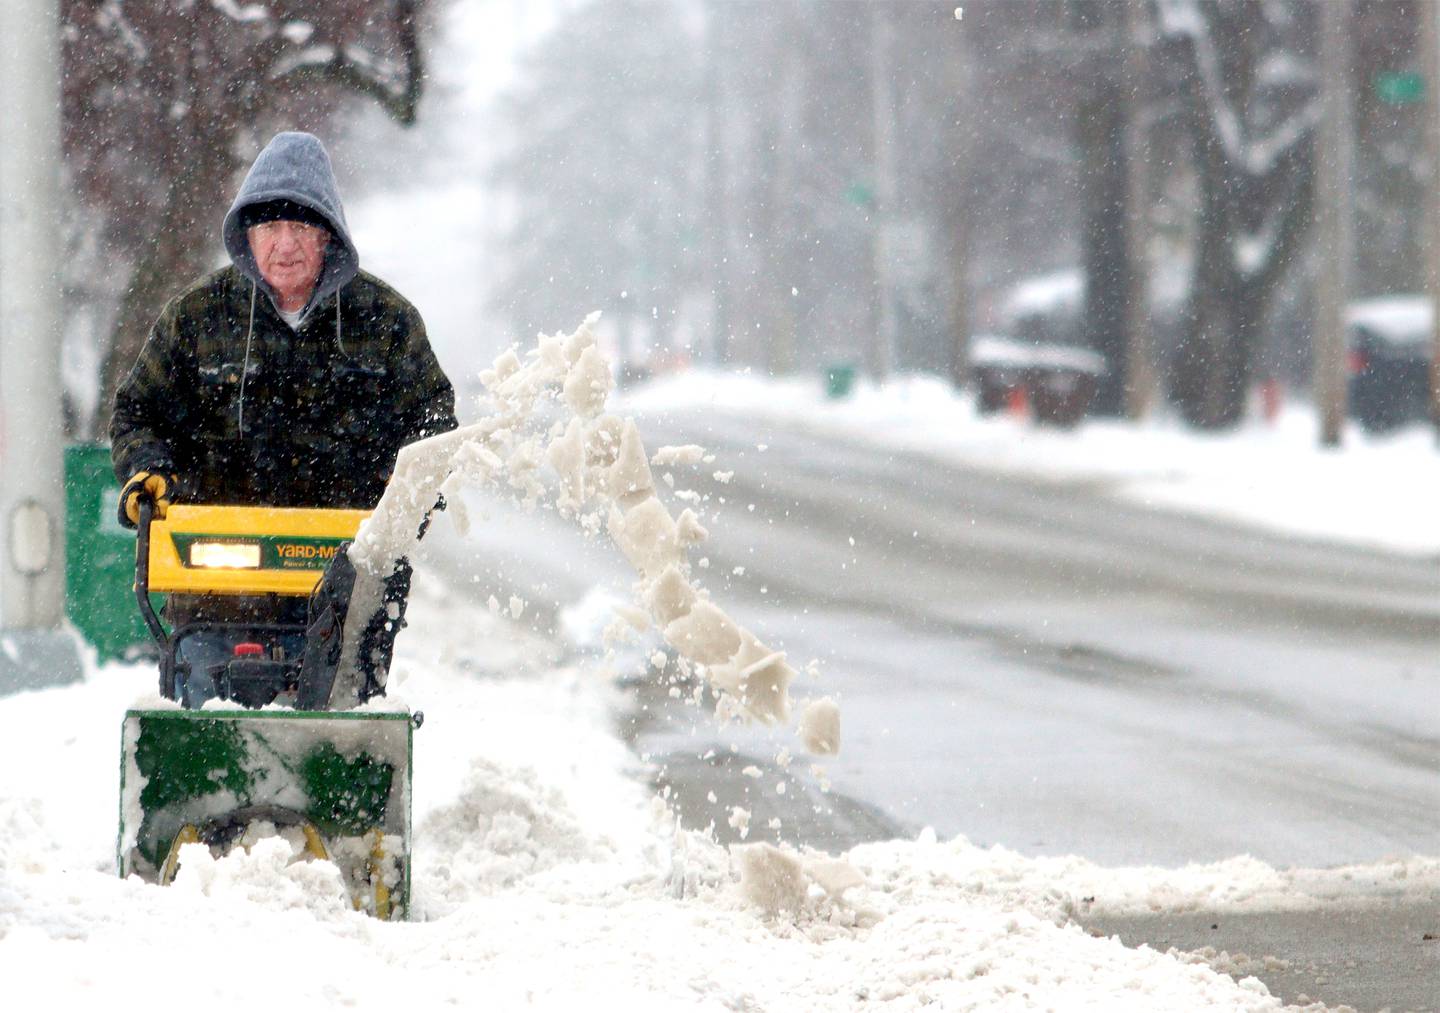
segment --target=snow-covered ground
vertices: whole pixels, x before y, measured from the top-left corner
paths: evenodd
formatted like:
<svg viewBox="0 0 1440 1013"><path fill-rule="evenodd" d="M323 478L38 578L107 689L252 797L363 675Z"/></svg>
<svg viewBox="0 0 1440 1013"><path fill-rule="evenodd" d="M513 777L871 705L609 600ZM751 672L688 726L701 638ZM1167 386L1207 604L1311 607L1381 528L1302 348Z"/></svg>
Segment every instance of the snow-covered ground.
<svg viewBox="0 0 1440 1013"><path fill-rule="evenodd" d="M1229 978L1194 958L1126 948L1066 922L1073 911L1185 910L1200 905L1245 909L1381 902L1396 892L1440 891L1440 861L1418 860L1331 871L1278 871L1246 859L1187 869L1101 869L1079 858L1039 860L933 836L864 846L842 856L725 850L701 834L678 830L660 802L646 797L632 756L610 730L624 697L597 673L565 662L556 646L431 581L421 580L395 668L394 691L429 716L415 739L415 923L383 925L347 909L331 875L271 847L185 867L173 888L117 879L113 869L120 716L129 701L150 690L154 675L146 666L92 668L83 684L0 699L0 726L19 731L0 740L0 969L9 1008L140 1010L198 1005L208 1010L350 1008L552 1008L840 1010L860 1008L1177 1010L1281 1008L1257 980Z"/></svg>
<svg viewBox="0 0 1440 1013"><path fill-rule="evenodd" d="M1298 536L1421 555L1440 555L1440 471L1434 434L1420 426L1382 437L1369 437L1351 423L1339 449L1321 449L1314 409L1292 401L1272 424L1253 419L1231 433L1200 434L1170 419L1139 424L1090 420L1069 431L1038 427L1025 418L978 415L972 396L955 393L945 381L928 376L902 376L880 387L860 381L850 398L827 400L820 376L777 379L746 374L695 371L670 375L630 394L623 402L629 410L652 412L705 407L979 467L1057 482L1083 483L1142 504L1225 520Z"/></svg>

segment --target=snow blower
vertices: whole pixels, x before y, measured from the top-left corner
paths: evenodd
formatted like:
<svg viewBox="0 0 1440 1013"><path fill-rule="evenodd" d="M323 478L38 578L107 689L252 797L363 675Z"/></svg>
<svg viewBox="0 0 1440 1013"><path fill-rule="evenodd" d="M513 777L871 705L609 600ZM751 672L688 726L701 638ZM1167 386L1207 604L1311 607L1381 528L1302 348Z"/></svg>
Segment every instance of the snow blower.
<svg viewBox="0 0 1440 1013"><path fill-rule="evenodd" d="M356 575L345 552L366 511L173 505L163 520L153 518L151 503L141 502L134 587L141 612L160 650L160 697L153 706L128 709L123 724L118 872L162 884L172 882L190 845L206 846L216 858L270 835L289 840L295 860L323 859L337 864L355 907L382 919L406 918L409 900L410 810L412 735L424 717L405 708L329 709ZM236 620L181 623L168 632L151 604L150 592L278 602L305 621L288 623ZM376 616L363 617L372 640L384 640L382 666L360 674L360 703L381 694L391 641L402 619L408 567Z"/></svg>

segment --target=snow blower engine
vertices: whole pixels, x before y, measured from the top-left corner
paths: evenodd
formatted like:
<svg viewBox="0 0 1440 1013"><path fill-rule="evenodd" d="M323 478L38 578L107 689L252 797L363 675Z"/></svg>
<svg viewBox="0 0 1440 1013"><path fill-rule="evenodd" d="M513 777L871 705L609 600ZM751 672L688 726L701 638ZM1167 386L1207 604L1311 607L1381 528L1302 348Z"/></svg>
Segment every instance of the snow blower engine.
<svg viewBox="0 0 1440 1013"><path fill-rule="evenodd" d="M267 837L282 837L291 848L291 861L329 860L338 867L353 906L383 919L405 918L409 899L411 739L424 717L403 707L379 707L394 634L402 624L410 573L405 565L387 581L379 613L353 619L364 624L355 692L337 704L336 680L356 573L345 551L367 512L351 510L175 505L155 520L151 503L141 501L135 588L138 606L160 650L160 702L126 711L123 733L118 871L164 885L172 881L194 847L207 847L215 859ZM274 596L280 612L305 618L290 623L242 620L186 622L167 632L151 601L151 592L252 600Z"/></svg>

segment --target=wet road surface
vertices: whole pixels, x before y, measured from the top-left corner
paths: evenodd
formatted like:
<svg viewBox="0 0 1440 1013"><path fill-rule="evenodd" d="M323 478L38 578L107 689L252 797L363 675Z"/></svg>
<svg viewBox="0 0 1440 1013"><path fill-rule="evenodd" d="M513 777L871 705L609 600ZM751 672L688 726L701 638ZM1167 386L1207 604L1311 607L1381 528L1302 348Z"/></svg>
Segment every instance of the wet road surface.
<svg viewBox="0 0 1440 1013"><path fill-rule="evenodd" d="M1081 854L1105 864L1180 864L1248 853L1274 864L1325 866L1437 849L1440 821L1440 563L1301 542L1117 503L1097 488L1002 478L726 418L640 419L648 446L699 441L718 456L702 475L675 473L676 488L699 492L710 539L695 555L709 561L698 573L723 607L801 664L816 658L822 675L797 682L796 698L832 693L842 700L845 747L824 771L835 790L884 815L885 831L925 827L1035 854ZM552 613L601 585L624 598L634 577L612 547L585 543L559 517L499 507L441 553L451 567L506 586ZM700 760L712 748L761 766L797 743L785 730L716 729L695 708L661 699L644 704L636 745L653 758ZM708 477L720 469L735 472L727 484ZM804 781L807 762L790 767Z"/></svg>

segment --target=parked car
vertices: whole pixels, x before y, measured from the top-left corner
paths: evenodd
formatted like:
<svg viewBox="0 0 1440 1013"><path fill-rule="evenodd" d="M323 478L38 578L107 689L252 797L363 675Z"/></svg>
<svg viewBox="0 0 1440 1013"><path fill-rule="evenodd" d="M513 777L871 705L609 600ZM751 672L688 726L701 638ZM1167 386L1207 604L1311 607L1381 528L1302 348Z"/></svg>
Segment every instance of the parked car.
<svg viewBox="0 0 1440 1013"><path fill-rule="evenodd" d="M992 334L982 334L971 337L968 348L970 368L978 388L978 408L983 415L1003 411L1017 395L1023 395L1025 388L1025 371L1031 362L1031 345Z"/></svg>
<svg viewBox="0 0 1440 1013"><path fill-rule="evenodd" d="M1064 427L1075 426L1085 414L1106 369L1103 357L1090 349L1064 344L1038 344L991 335L976 335L970 342L970 365L979 389L978 407L982 413L998 412L1021 396L1030 404L1036 422Z"/></svg>
<svg viewBox="0 0 1440 1013"><path fill-rule="evenodd" d="M1098 388L1100 378L1106 374L1106 364L1103 356L1090 349L1065 345L1053 345L1037 348L1028 374L1030 395L1037 422L1067 427L1075 426L1086 414Z"/></svg>
<svg viewBox="0 0 1440 1013"><path fill-rule="evenodd" d="M1396 295L1353 301L1347 308L1348 371L1348 411L1367 431L1382 432L1429 418L1429 370L1433 353L1432 330L1433 314L1428 296Z"/></svg>

